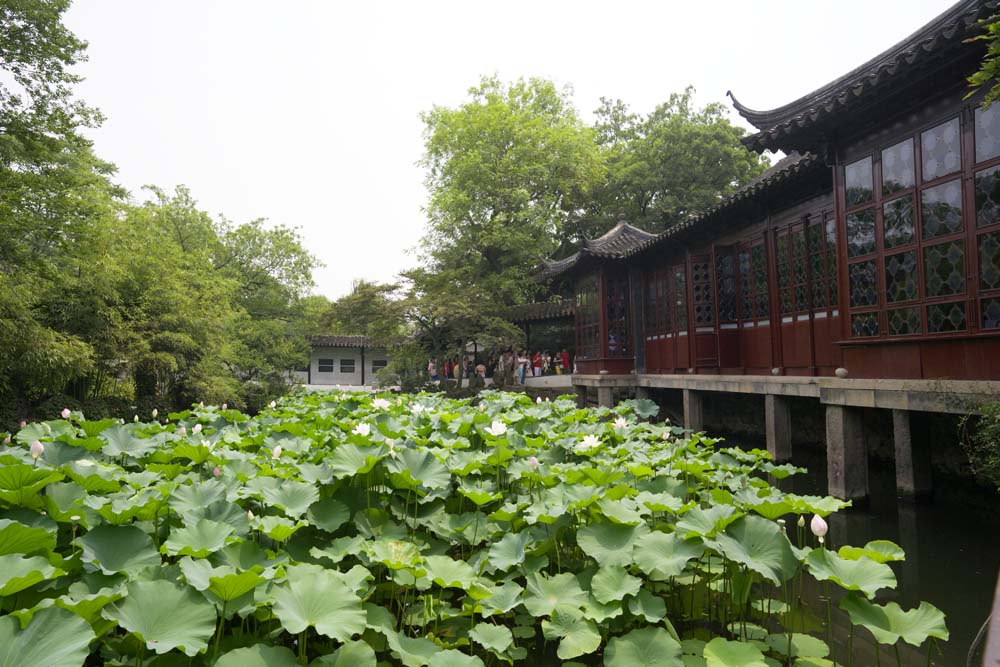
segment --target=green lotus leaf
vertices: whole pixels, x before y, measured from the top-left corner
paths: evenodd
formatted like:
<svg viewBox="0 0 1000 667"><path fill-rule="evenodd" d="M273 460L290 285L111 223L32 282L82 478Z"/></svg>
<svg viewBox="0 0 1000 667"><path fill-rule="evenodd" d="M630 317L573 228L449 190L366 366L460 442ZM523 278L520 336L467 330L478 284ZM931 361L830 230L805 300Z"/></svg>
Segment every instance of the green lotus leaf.
<svg viewBox="0 0 1000 667"><path fill-rule="evenodd" d="M544 637L550 640L561 639L556 653L560 659L565 660L592 653L600 646L601 636L595 623L589 619L585 619L578 609L571 607L558 607L552 612L550 620L543 620L541 624Z"/></svg>
<svg viewBox="0 0 1000 667"><path fill-rule="evenodd" d="M51 565L45 558L38 556L24 557L18 554L0 555L0 597L7 596L30 587L38 583L65 574L62 570Z"/></svg>
<svg viewBox="0 0 1000 667"><path fill-rule="evenodd" d="M157 551L150 536L136 526L116 526L103 523L79 538L78 542L82 548L82 557L84 561L96 563L106 575L119 572L132 573L149 566L158 566L161 562L161 556Z"/></svg>
<svg viewBox="0 0 1000 667"><path fill-rule="evenodd" d="M793 504L798 512L802 514L817 514L824 518L837 511L851 506L853 502L843 500L830 496L821 497L819 496L799 496L789 495L788 498Z"/></svg>
<svg viewBox="0 0 1000 667"><path fill-rule="evenodd" d="M228 537L234 532L234 528L230 525L206 519L201 519L194 525L173 529L162 548L163 553L174 555L188 555L200 558L219 550L224 546Z"/></svg>
<svg viewBox="0 0 1000 667"><path fill-rule="evenodd" d="M267 555L255 542L245 541L240 541L231 543L210 556L214 565L228 565L237 570L248 570L260 567L264 567L269 564Z"/></svg>
<svg viewBox="0 0 1000 667"><path fill-rule="evenodd" d="M47 485L64 479L63 475L56 471L37 468L27 464L6 464L0 467L0 499L12 505L33 508L40 508L43 502L37 493Z"/></svg>
<svg viewBox="0 0 1000 667"><path fill-rule="evenodd" d="M422 566L426 571L426 577L443 588L457 588L468 591L478 579L476 570L464 561L457 561L447 556L426 556Z"/></svg>
<svg viewBox="0 0 1000 667"><path fill-rule="evenodd" d="M483 662L478 656L471 656L454 649L445 649L432 656L427 663L428 667L485 667Z"/></svg>
<svg viewBox="0 0 1000 667"><path fill-rule="evenodd" d="M654 493L647 491L643 491L635 496L635 501L655 512L668 512L675 513L679 512L684 505L683 500L669 493L664 492Z"/></svg>
<svg viewBox="0 0 1000 667"><path fill-rule="evenodd" d="M753 644L744 642L727 640L717 636L705 645L703 655L709 667L768 667L761 650Z"/></svg>
<svg viewBox="0 0 1000 667"><path fill-rule="evenodd" d="M617 566L607 566L599 569L592 579L590 587L593 595L598 601L604 604L621 601L626 595L636 595L642 586L642 580L629 574L624 568Z"/></svg>
<svg viewBox="0 0 1000 667"><path fill-rule="evenodd" d="M666 612L666 608L665 601L660 597L654 595L646 589L642 589L633 597L629 599L628 606L630 613L636 616L644 618L651 623L656 623L664 619Z"/></svg>
<svg viewBox="0 0 1000 667"><path fill-rule="evenodd" d="M267 516L259 519L259 527L262 532L272 539L278 542L284 542L290 538L296 531L308 525L305 521L294 522L284 517L271 516Z"/></svg>
<svg viewBox="0 0 1000 667"><path fill-rule="evenodd" d="M544 574L533 572L526 577L526 592L523 598L523 604L530 614L536 617L544 616L553 612L557 606L572 607L579 607L587 602L587 595L583 590L576 575L571 573L562 573L550 577Z"/></svg>
<svg viewBox="0 0 1000 667"><path fill-rule="evenodd" d="M634 561L641 571L654 580L664 581L681 574L692 559L700 558L705 551L705 546L697 539L686 540L673 533L665 533L658 531L653 531L636 540L634 552Z"/></svg>
<svg viewBox="0 0 1000 667"><path fill-rule="evenodd" d="M316 501L310 506L307 513L307 518L311 524L316 526L323 530L331 533L336 531L350 519L350 511L347 505L333 498Z"/></svg>
<svg viewBox="0 0 1000 667"><path fill-rule="evenodd" d="M54 532L42 527L35 527L7 519L0 519L0 555L15 554L29 554L37 551L50 552L55 548L56 537Z"/></svg>
<svg viewBox="0 0 1000 667"><path fill-rule="evenodd" d="M422 486L432 489L440 489L449 486L451 481L451 475L445 466L428 450L420 451L408 448L401 451L394 457L388 460L387 467L390 472L393 482L402 488L413 488L417 486Z"/></svg>
<svg viewBox="0 0 1000 667"><path fill-rule="evenodd" d="M894 644L901 639L914 646L920 646L929 636L946 641L950 634L946 626L944 613L927 602L921 602L917 608L905 612L895 601L884 605L874 604L855 594L849 594L840 601L840 608L848 613L853 624L861 625L869 630L879 643Z"/></svg>
<svg viewBox="0 0 1000 667"><path fill-rule="evenodd" d="M328 572L309 570L298 576L289 575L288 582L275 588L273 610L288 633L296 634L311 626L321 634L343 642L364 631L366 624L366 617L360 598L340 579Z"/></svg>
<svg viewBox="0 0 1000 667"><path fill-rule="evenodd" d="M794 576L798 568L798 563L787 537L776 523L757 516L749 515L738 519L707 544L730 560L741 564L758 573L775 584L780 584Z"/></svg>
<svg viewBox="0 0 1000 667"><path fill-rule="evenodd" d="M172 452L172 459L187 459L196 465L200 465L206 462L211 456L211 449L203 444L196 444L187 442L183 442L175 447Z"/></svg>
<svg viewBox="0 0 1000 667"><path fill-rule="evenodd" d="M740 517L735 506L722 504L713 506L707 509L696 507L685 513L676 524L676 533L687 539L693 537L708 537L712 536Z"/></svg>
<svg viewBox="0 0 1000 667"><path fill-rule="evenodd" d="M772 651L782 656L800 658L825 658L830 652L828 645L824 641L806 634L792 633L790 643L788 634L771 634L766 637L765 641Z"/></svg>
<svg viewBox="0 0 1000 667"><path fill-rule="evenodd" d="M458 488L458 492L467 498L479 507L503 498L501 493L496 492L495 484L488 480L479 480L475 482L464 481Z"/></svg>
<svg viewBox="0 0 1000 667"><path fill-rule="evenodd" d="M840 557L836 553L817 547L805 559L811 573L817 580L831 580L847 590L860 590L869 598L874 597L877 591L883 588L896 588L896 577L888 565L876 562L863 556L856 560L850 560Z"/></svg>
<svg viewBox="0 0 1000 667"><path fill-rule="evenodd" d="M105 608L103 616L114 621L146 643L146 647L161 655L176 648L189 656L194 656L206 648L216 626L216 611L214 606L192 588L163 580L129 582L127 589L127 595L124 599Z"/></svg>
<svg viewBox="0 0 1000 667"><path fill-rule="evenodd" d="M58 608L47 608L36 612L24 630L20 629L18 620L10 615L0 617L0 665L7 667L80 667L86 660L89 653L89 644L95 636L91 626L79 616L67 610Z"/></svg>
<svg viewBox="0 0 1000 667"><path fill-rule="evenodd" d="M525 590L520 585L512 581L507 581L500 585L493 587L492 594L488 597L483 599L481 603L483 609L482 613L484 617L489 617L493 615L506 613L513 609L522 602L522 594Z"/></svg>
<svg viewBox="0 0 1000 667"><path fill-rule="evenodd" d="M419 549L416 545L408 541L382 538L368 544L366 548L367 555L374 561L382 564L394 570L417 566L421 561Z"/></svg>
<svg viewBox="0 0 1000 667"><path fill-rule="evenodd" d="M610 639L606 648L604 658L604 667L683 667L681 644L663 628L648 627L632 631L622 636Z"/></svg>
<svg viewBox="0 0 1000 667"><path fill-rule="evenodd" d="M426 667L432 658L443 650L433 641L426 638L411 638L395 632L390 628L381 630L390 649L405 667Z"/></svg>
<svg viewBox="0 0 1000 667"><path fill-rule="evenodd" d="M294 653L286 647L279 647L262 644L257 644L252 646L233 650L220 656L214 667L298 667L299 664Z"/></svg>
<svg viewBox="0 0 1000 667"><path fill-rule="evenodd" d="M187 485L181 485L173 490L169 499L168 504L172 510L183 516L199 511L215 502L226 499L226 488L221 481L215 479Z"/></svg>
<svg viewBox="0 0 1000 667"><path fill-rule="evenodd" d="M319 493L315 485L304 482L297 482L289 480L283 480L278 488L272 489L264 488L263 493L264 501L269 505L276 506L283 510L290 518L297 519L306 513L310 506L319 500Z"/></svg>
<svg viewBox="0 0 1000 667"><path fill-rule="evenodd" d="M856 560L862 557L866 557L876 562L881 563L900 561L905 560L905 553L902 548L890 541L886 540L876 540L868 542L863 548L848 546L844 546L839 549L838 554L841 557L850 560Z"/></svg>
<svg viewBox="0 0 1000 667"><path fill-rule="evenodd" d="M100 451L106 456L113 457L125 455L135 458L141 458L156 448L159 443L154 440L136 438L133 433L133 427L129 425L120 425L102 431L97 437L107 443Z"/></svg>
<svg viewBox="0 0 1000 667"><path fill-rule="evenodd" d="M350 478L360 473L366 473L371 471L381 458L381 449L377 447L360 447L351 443L344 443L337 446L328 460L330 469L336 479Z"/></svg>
<svg viewBox="0 0 1000 667"><path fill-rule="evenodd" d="M637 539L649 532L644 524L637 526L624 525L611 523L594 523L583 527L577 531L577 542L581 549L589 556L595 559L599 565L604 566L616 565L626 567L632 564L633 547Z"/></svg>
<svg viewBox="0 0 1000 667"><path fill-rule="evenodd" d="M491 565L501 571L505 571L524 562L526 555L526 549L531 540L531 536L527 531L515 533L508 533L490 547L488 557Z"/></svg>
<svg viewBox="0 0 1000 667"><path fill-rule="evenodd" d="M234 573L213 574L209 579L208 591L224 602L232 601L251 591L264 580L259 574L251 571Z"/></svg>
<svg viewBox="0 0 1000 667"><path fill-rule="evenodd" d="M119 468L108 465L94 462L88 459L82 459L63 467L70 479L87 492L92 493L113 493L120 490L121 484L116 477Z"/></svg>
<svg viewBox="0 0 1000 667"><path fill-rule="evenodd" d="M360 640L352 640L343 644L331 654L319 658L310 663L310 667L376 667L377 661L375 652L367 642Z"/></svg>
<svg viewBox="0 0 1000 667"><path fill-rule="evenodd" d="M487 649L495 653L501 653L507 650L513 643L513 637L510 629L503 625L495 625L491 623L478 623L469 633L470 638L477 643Z"/></svg>

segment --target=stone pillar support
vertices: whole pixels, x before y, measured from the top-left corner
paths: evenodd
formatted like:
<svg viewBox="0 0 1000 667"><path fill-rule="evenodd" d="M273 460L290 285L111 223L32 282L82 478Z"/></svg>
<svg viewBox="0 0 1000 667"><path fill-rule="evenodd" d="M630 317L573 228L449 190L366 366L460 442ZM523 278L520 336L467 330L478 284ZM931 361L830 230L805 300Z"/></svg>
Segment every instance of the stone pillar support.
<svg viewBox="0 0 1000 667"><path fill-rule="evenodd" d="M927 429L920 427L918 414L911 411L892 409L895 452L895 463L897 492L900 496L913 499L928 496L932 490L930 451Z"/></svg>
<svg viewBox="0 0 1000 667"><path fill-rule="evenodd" d="M586 385L574 385L574 389L576 394L577 407L582 409L587 407L588 398L587 393L588 393Z"/></svg>
<svg viewBox="0 0 1000 667"><path fill-rule="evenodd" d="M704 426L704 394L698 391L687 389L683 389L683 407L684 427L695 432L703 431Z"/></svg>
<svg viewBox="0 0 1000 667"><path fill-rule="evenodd" d="M650 399L650 392L648 388L640 386L635 386L635 400Z"/></svg>
<svg viewBox="0 0 1000 667"><path fill-rule="evenodd" d="M614 408L614 404L613 387L598 387L598 405L602 407Z"/></svg>
<svg viewBox="0 0 1000 667"><path fill-rule="evenodd" d="M789 461L792 457L790 408L787 397L768 394L765 397L765 425L767 449L776 462L782 462Z"/></svg>
<svg viewBox="0 0 1000 667"><path fill-rule="evenodd" d="M865 500L868 495L868 472L867 451L862 422L862 412L860 408L835 405L826 405L826 430L828 491L831 495L852 500Z"/></svg>

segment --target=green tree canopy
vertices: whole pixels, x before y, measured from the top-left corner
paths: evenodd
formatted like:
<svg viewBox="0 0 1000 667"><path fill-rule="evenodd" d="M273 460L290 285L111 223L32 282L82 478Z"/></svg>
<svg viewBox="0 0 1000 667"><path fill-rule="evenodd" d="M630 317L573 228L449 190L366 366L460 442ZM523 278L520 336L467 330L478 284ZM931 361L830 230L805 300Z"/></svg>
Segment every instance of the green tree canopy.
<svg viewBox="0 0 1000 667"><path fill-rule="evenodd" d="M469 91L470 99L456 108L436 107L423 115L427 176L429 229L422 243L427 269L447 277L453 289L474 293L475 300L487 307L531 300L538 288L524 273L556 249L568 221L578 215L605 173L592 130L584 124L571 103L570 90L541 79L523 79L507 84L494 77L485 77Z"/></svg>

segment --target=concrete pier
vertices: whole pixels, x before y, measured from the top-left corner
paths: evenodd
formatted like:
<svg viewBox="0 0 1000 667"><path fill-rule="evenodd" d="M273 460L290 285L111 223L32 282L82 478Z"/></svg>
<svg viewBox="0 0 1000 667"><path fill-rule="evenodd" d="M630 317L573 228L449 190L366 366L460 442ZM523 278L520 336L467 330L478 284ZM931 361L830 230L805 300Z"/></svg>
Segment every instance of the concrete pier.
<svg viewBox="0 0 1000 667"><path fill-rule="evenodd" d="M704 430L704 393L689 389L683 389L683 409L684 427L696 432Z"/></svg>
<svg viewBox="0 0 1000 667"><path fill-rule="evenodd" d="M577 407L582 409L587 407L588 397L587 398L588 388L584 385L574 385Z"/></svg>
<svg viewBox="0 0 1000 667"><path fill-rule="evenodd" d="M776 462L790 461L792 457L790 409L786 398L778 395L768 394L765 398L765 427L767 450Z"/></svg>
<svg viewBox="0 0 1000 667"><path fill-rule="evenodd" d="M868 497L868 470L867 449L862 426L862 413L860 408L849 407L838 405L826 405L826 427L828 491L831 495L852 500L862 500Z"/></svg>
<svg viewBox="0 0 1000 667"><path fill-rule="evenodd" d="M610 408L614 407L614 389L609 386L598 387L598 405L602 407L606 407Z"/></svg>
<svg viewBox="0 0 1000 667"><path fill-rule="evenodd" d="M920 414L905 410L893 409L892 413L893 421L893 434L895 450L895 465L897 492L900 496L908 498L917 498L929 496L932 490L930 446L927 429L920 426Z"/></svg>

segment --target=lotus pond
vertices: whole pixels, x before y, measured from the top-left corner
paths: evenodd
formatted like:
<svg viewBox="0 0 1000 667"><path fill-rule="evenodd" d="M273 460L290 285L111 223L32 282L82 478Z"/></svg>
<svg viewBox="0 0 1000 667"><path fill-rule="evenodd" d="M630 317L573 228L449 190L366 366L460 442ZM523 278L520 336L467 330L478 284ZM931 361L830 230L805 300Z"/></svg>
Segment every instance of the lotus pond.
<svg viewBox="0 0 1000 667"><path fill-rule="evenodd" d="M666 424L650 423L657 406L647 401L627 401L613 409L578 409L571 398L535 403L523 395L485 392L474 400L450 400L437 395L310 394L290 397L255 418L209 405L148 422L88 421L78 412L60 420L26 425L0 448L0 665L59 667L63 665L375 666L580 665L683 667L817 667L859 664L849 651L831 655L832 614L850 618L850 642L879 643L879 660L897 665L903 641L931 656L934 642L948 638L944 615L927 601L911 609L879 601L880 592L897 586L892 563L906 557L892 541L847 545L824 544L809 528L848 504L834 498L783 493L773 483L804 470L770 462L765 451L740 450ZM820 604L802 602L806 589L822 591Z"/></svg>

